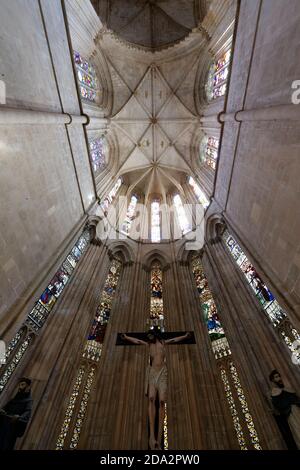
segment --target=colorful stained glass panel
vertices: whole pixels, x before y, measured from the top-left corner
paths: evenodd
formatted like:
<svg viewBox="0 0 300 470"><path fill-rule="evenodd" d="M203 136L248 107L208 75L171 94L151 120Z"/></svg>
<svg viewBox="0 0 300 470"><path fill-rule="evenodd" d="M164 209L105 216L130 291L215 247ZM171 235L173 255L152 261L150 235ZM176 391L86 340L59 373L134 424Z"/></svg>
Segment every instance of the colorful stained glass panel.
<svg viewBox="0 0 300 470"><path fill-rule="evenodd" d="M74 52L74 60L76 68L78 81L79 83L79 87L82 98L89 101L94 102L96 101L98 89L98 81L96 75L95 67L90 63L81 57L81 56L78 52Z"/></svg>

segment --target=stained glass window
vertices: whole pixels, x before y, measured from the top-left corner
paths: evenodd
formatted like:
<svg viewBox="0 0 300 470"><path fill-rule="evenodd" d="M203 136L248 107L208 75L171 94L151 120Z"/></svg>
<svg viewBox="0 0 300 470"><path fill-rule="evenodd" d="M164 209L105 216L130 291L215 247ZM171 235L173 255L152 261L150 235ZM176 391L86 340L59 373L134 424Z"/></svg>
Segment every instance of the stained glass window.
<svg viewBox="0 0 300 470"><path fill-rule="evenodd" d="M163 428L163 437L164 445L163 450L168 450L168 424L167 409L167 405L165 402L165 414Z"/></svg>
<svg viewBox="0 0 300 470"><path fill-rule="evenodd" d="M191 177L192 176L188 177L188 182L189 184L192 188L194 192L200 203L203 207L205 210L209 205L209 201L204 193L200 188L193 178Z"/></svg>
<svg viewBox="0 0 300 470"><path fill-rule="evenodd" d="M63 450L65 440L68 433L72 418L75 407L81 386L82 381L85 373L85 366L82 365L79 369L73 388L68 404L63 425L62 426L57 442L56 446L56 450Z"/></svg>
<svg viewBox="0 0 300 470"><path fill-rule="evenodd" d="M272 293L264 283L247 257L233 237L226 230L223 235L226 246L235 260L261 304L264 310L265 310L271 321L274 325L278 325L286 315L286 314L280 306Z"/></svg>
<svg viewBox="0 0 300 470"><path fill-rule="evenodd" d="M64 261L61 266L52 279L29 314L26 320L26 324L36 331L37 331L42 327L60 295L68 282L73 271L82 255L85 251L89 242L89 231L84 231L82 235L76 243L69 254Z"/></svg>
<svg viewBox="0 0 300 470"><path fill-rule="evenodd" d="M226 91L229 72L230 59L231 55L231 50L229 49L217 60L212 64L209 70L207 82L205 88L208 101L212 100L225 95Z"/></svg>
<svg viewBox="0 0 300 470"><path fill-rule="evenodd" d="M34 338L33 330L37 334L45 323L50 313L68 282L79 260L88 247L90 240L89 230L85 230L75 244L71 251L53 277L37 301L33 308L28 314L23 325L20 328L10 342L7 351L6 359L7 363L3 367L3 372L0 378L0 394L8 382L18 364L24 355ZM29 333L25 333L29 330Z"/></svg>
<svg viewBox="0 0 300 470"><path fill-rule="evenodd" d="M225 334L219 318L216 306L206 278L200 258L196 257L192 263L192 268L193 274L195 279L201 305L209 335L212 342L225 338ZM224 355L230 355L230 350L227 340L226 342L222 342L217 343L226 345L226 348L224 348ZM220 354L219 349L217 358Z"/></svg>
<svg viewBox="0 0 300 470"><path fill-rule="evenodd" d="M300 339L300 334L293 326L288 318L286 313L279 304L271 291L261 278L239 245L233 237L226 229L223 235L223 239L227 248L238 266L243 273L252 290L259 301L264 311L274 327L280 334L283 338L289 349L295 354L294 342ZM299 352L298 357L300 362L300 354Z"/></svg>
<svg viewBox="0 0 300 470"><path fill-rule="evenodd" d="M104 212L108 212L107 211L110 205L113 201L115 197L123 182L121 177L119 177L111 190L108 195L101 203L101 207Z"/></svg>
<svg viewBox="0 0 300 470"><path fill-rule="evenodd" d="M80 406L75 425L72 438L71 437L70 449L76 449L78 444L81 431L87 408L88 402L90 395L95 374L95 370L96 370L94 366L92 366L88 374L80 404Z"/></svg>
<svg viewBox="0 0 300 470"><path fill-rule="evenodd" d="M5 362L6 364L9 359L9 358L16 348L22 338L25 336L27 328L26 329L25 325L19 329L8 345L6 349L5 358Z"/></svg>
<svg viewBox="0 0 300 470"><path fill-rule="evenodd" d="M131 198L127 211L125 219L122 225L122 232L126 234L127 235L129 235L131 225L134 218L135 213L136 209L137 201L138 203L138 199L134 194Z"/></svg>
<svg viewBox="0 0 300 470"><path fill-rule="evenodd" d="M76 68L80 92L82 98L88 101L95 102L97 98L97 94L99 89L98 84L98 80L97 80L95 67L90 63L81 57L81 56L78 52L74 52L74 60Z"/></svg>
<svg viewBox="0 0 300 470"><path fill-rule="evenodd" d="M207 137L207 136L202 139L200 146L200 157L201 161L205 163L211 168L214 170L216 169L216 164L218 156L219 140L214 137Z"/></svg>
<svg viewBox="0 0 300 470"><path fill-rule="evenodd" d="M28 349L34 338L34 334L30 333L21 343L16 352L13 358L5 369L0 378L0 393L2 392L12 375L16 369L21 360Z"/></svg>
<svg viewBox="0 0 300 470"><path fill-rule="evenodd" d="M115 259L111 265L109 270L96 312L88 337L88 339L84 351L83 356L96 361L100 359L106 328L110 317L112 304L116 290L121 270L121 263Z"/></svg>
<svg viewBox="0 0 300 470"><path fill-rule="evenodd" d="M101 171L106 167L109 148L108 150L108 144L106 139L104 135L98 138L90 141L89 140L90 156L92 165L94 173L97 173Z"/></svg>
<svg viewBox="0 0 300 470"><path fill-rule="evenodd" d="M221 377L224 387L226 397L232 417L234 427L241 450L248 450L241 424L237 409L235 402L230 384L225 367L220 368Z"/></svg>
<svg viewBox="0 0 300 470"><path fill-rule="evenodd" d="M160 242L161 238L160 227L160 204L158 200L156 200L151 203L151 241L154 242Z"/></svg>
<svg viewBox="0 0 300 470"><path fill-rule="evenodd" d="M261 445L260 447L258 436L254 426L253 420L249 410L247 402L243 391L237 371L235 366L232 360L229 365L229 368L237 396L240 403L241 409L250 434L250 439L253 446L256 450L261 450Z"/></svg>
<svg viewBox="0 0 300 470"><path fill-rule="evenodd" d="M86 341L82 355L83 359L83 363L80 367L74 383L61 429L56 446L56 450L63 450L66 438L71 429L71 422L76 407L77 399L80 395L80 401L77 407L75 424L72 433L70 444L70 449L75 449L77 448L85 417L89 399L91 394L92 386L96 372L96 366L100 359L102 351L102 347L108 322L110 318L112 304L116 291L122 266L121 262L115 259L112 262L107 275L93 322ZM85 367L87 362L90 368ZM82 395L79 393L82 389Z"/></svg>
<svg viewBox="0 0 300 470"><path fill-rule="evenodd" d="M191 230L191 226L190 222L189 222L181 199L179 195L178 194L174 196L173 200L175 207L179 224L183 234L185 234Z"/></svg>
<svg viewBox="0 0 300 470"><path fill-rule="evenodd" d="M163 332L164 326L164 322L163 299L163 290L162 281L163 283L162 270L160 264L156 262L152 264L151 271L151 287L150 310L150 326L159 326Z"/></svg>
<svg viewBox="0 0 300 470"><path fill-rule="evenodd" d="M192 262L192 270L199 296L201 306L215 357L220 366L221 378L223 383L226 396L232 417L234 426L239 444L242 450L247 450L247 446L244 433L241 424L242 416L248 431L250 440L254 449L261 450L257 433L255 429L252 417L249 411L248 406L234 363L230 361L229 371L227 358L231 358L231 351L223 328L218 313L217 308L210 290L208 284L200 258L196 257ZM239 403L235 402L230 382L235 389L235 394ZM237 410L237 409L240 409L240 417ZM228 374L231 374L229 379Z"/></svg>

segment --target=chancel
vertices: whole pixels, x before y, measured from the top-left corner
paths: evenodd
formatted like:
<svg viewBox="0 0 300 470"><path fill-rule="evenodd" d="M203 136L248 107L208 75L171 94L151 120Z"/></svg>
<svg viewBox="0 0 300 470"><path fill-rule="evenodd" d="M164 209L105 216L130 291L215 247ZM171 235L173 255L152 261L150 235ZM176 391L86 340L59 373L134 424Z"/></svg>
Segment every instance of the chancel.
<svg viewBox="0 0 300 470"><path fill-rule="evenodd" d="M0 368L0 447L21 450L71 450L108 451L104 461L134 465L125 451L154 451L158 457L165 450L282 450L299 448L300 358L300 220L299 203L300 149L299 60L295 60L300 44L300 2L293 0L0 0L0 340L5 349ZM15 394L21 381L30 386L25 398ZM30 405L30 412L14 405L21 399ZM124 451L124 460L119 460L110 451Z"/></svg>

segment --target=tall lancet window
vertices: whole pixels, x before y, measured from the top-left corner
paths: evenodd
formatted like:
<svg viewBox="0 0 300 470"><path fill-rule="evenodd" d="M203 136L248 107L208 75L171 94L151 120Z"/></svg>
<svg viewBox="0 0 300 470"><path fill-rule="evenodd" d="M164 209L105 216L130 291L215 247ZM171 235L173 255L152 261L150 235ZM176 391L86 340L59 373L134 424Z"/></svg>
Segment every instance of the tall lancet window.
<svg viewBox="0 0 300 470"><path fill-rule="evenodd" d="M151 203L151 241L154 242L160 242L161 238L160 219L160 203L157 199Z"/></svg>
<svg viewBox="0 0 300 470"><path fill-rule="evenodd" d="M209 201L204 193L200 188L199 186L191 176L189 177L188 178L188 182L189 184L192 188L198 200L205 210L209 205Z"/></svg>
<svg viewBox="0 0 300 470"><path fill-rule="evenodd" d="M241 383L238 374L237 370L231 357L231 350L219 317L216 305L209 287L200 258L196 257L192 262L192 270L194 277L204 318L207 328L215 358L218 364L229 408L231 413L236 434L241 450L254 449L261 450L259 440Z"/></svg>
<svg viewBox="0 0 300 470"><path fill-rule="evenodd" d="M101 203L101 207L104 212L107 212L108 208L115 198L123 182L121 177L120 176L111 190L108 195Z"/></svg>
<svg viewBox="0 0 300 470"><path fill-rule="evenodd" d="M109 149L107 141L104 135L96 139L92 139L89 141L90 157L94 174L96 174L104 170L107 164Z"/></svg>
<svg viewBox="0 0 300 470"><path fill-rule="evenodd" d="M163 332L164 326L164 322L163 299L163 279L162 270L159 262L154 262L151 267L151 287L150 310L150 326L159 326Z"/></svg>
<svg viewBox="0 0 300 470"><path fill-rule="evenodd" d="M231 49L229 48L216 60L212 64L209 70L207 82L205 88L208 101L210 101L225 95L227 87L227 82L229 74L229 70L231 54Z"/></svg>
<svg viewBox="0 0 300 470"><path fill-rule="evenodd" d="M122 225L121 231L127 235L129 235L132 222L134 218L136 210L136 207L138 200L137 196L133 195L131 198L130 203L129 203L125 219Z"/></svg>
<svg viewBox="0 0 300 470"><path fill-rule="evenodd" d="M2 365L0 371L0 395L3 390L17 369L17 367L27 351L40 331L45 325L49 316L56 305L65 288L72 277L74 271L79 261L86 251L90 242L90 235L89 230L85 229L74 245L71 250L58 269L41 294L37 299L33 307L25 318L24 322L15 334L7 346L5 357L5 364Z"/></svg>
<svg viewBox="0 0 300 470"><path fill-rule="evenodd" d="M92 64L83 58L78 52L74 52L74 60L76 68L79 86L81 97L85 100L92 102L96 102L99 91L99 86L95 68Z"/></svg>
<svg viewBox="0 0 300 470"><path fill-rule="evenodd" d="M216 169L216 164L218 156L219 140L214 137L210 137L206 136L202 140L200 144L200 160L214 170Z"/></svg>
<svg viewBox="0 0 300 470"><path fill-rule="evenodd" d="M191 230L191 225L187 217L186 212L182 203L181 197L178 194L173 197L173 200L176 211L178 222L182 232L182 234L185 234Z"/></svg>
<svg viewBox="0 0 300 470"><path fill-rule="evenodd" d="M271 291L261 278L241 248L232 235L226 230L222 236L226 246L244 276L261 305L263 310L273 326L282 338L292 353L292 359L295 364L300 364L300 352L298 348L300 337L299 333L289 320L287 314L279 304Z"/></svg>
<svg viewBox="0 0 300 470"><path fill-rule="evenodd" d="M151 286L150 309L150 317L149 322L150 324L150 328L159 327L163 333L164 331L164 321L163 298L163 275L160 263L158 261L154 261L151 266ZM167 404L165 404L165 413L163 429L163 449L168 451L168 427L167 408Z"/></svg>
<svg viewBox="0 0 300 470"><path fill-rule="evenodd" d="M101 293L95 317L93 321L83 350L81 363L74 381L72 391L68 403L64 419L56 445L56 450L61 450L65 447L72 449L77 448L92 388L93 381L96 373L98 363L100 359L102 351L102 347L108 322L111 314L112 304L114 299L121 271L122 264L117 260L113 260L108 272L103 289ZM68 440L68 445L65 444Z"/></svg>

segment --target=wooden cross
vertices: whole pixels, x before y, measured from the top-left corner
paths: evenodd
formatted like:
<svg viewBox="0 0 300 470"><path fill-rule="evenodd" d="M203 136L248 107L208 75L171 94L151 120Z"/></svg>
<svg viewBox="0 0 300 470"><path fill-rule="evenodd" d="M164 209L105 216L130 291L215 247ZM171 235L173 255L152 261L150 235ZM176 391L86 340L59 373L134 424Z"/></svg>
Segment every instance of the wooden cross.
<svg viewBox="0 0 300 470"><path fill-rule="evenodd" d="M163 390L159 388L158 381L154 387L152 382L149 380L148 385L150 390L148 394L149 398L149 425L148 429L149 439L149 446L151 450L164 448L164 442L162 432L165 411L166 385ZM155 326L146 333L135 332L125 333L118 333L117 338L116 345L120 346L129 345L133 346L138 345L140 340L142 345L151 344L148 335L152 332L159 332L159 340L163 340L165 345L180 344L195 344L194 332L163 332ZM165 365L161 365L160 369L150 367L151 373L158 374L158 376L164 373L167 374ZM160 380L165 380L165 384L168 382L162 376ZM155 357L155 353L154 351L153 357Z"/></svg>
<svg viewBox="0 0 300 470"><path fill-rule="evenodd" d="M168 340L185 335L187 331L181 332L183 331L177 331L175 332L161 332L161 336L164 341ZM138 332L132 332L124 333L128 336L148 342L148 334L151 333L151 329L147 332L142 333ZM177 344L196 344L195 338L194 336L194 332L191 331L187 333L191 334L189 337L183 340L178 343L167 343L168 345ZM123 333L118 333L117 338L116 345L119 346L136 346L136 345L122 338Z"/></svg>

